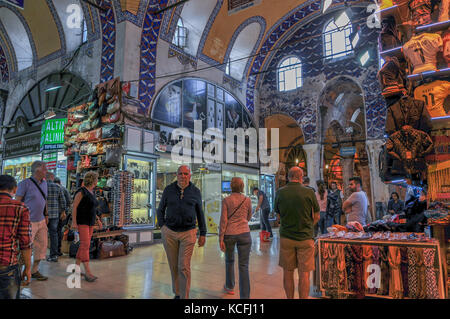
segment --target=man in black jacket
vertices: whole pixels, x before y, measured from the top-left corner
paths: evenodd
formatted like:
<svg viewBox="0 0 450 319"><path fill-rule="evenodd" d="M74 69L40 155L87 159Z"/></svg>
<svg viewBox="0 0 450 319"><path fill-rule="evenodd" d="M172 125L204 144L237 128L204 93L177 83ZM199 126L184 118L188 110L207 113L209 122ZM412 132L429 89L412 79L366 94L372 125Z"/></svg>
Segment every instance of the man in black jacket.
<svg viewBox="0 0 450 319"><path fill-rule="evenodd" d="M189 294L191 273L190 270L190 261L197 238L196 221L198 222L200 233L198 243L200 248L205 245L206 224L202 206L201 191L190 182L191 174L189 167L185 165L178 167L177 176L177 181L169 185L164 189L160 203L157 212L158 224L161 229L162 238L172 276L172 288L175 295L175 299L189 299Z"/></svg>

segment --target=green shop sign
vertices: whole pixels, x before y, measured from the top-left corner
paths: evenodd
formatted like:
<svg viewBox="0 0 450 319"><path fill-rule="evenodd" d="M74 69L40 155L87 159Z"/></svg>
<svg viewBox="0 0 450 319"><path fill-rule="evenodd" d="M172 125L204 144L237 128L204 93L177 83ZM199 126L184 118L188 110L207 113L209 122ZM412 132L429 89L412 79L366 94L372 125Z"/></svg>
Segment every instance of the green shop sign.
<svg viewBox="0 0 450 319"><path fill-rule="evenodd" d="M46 120L42 126L41 135L41 141L40 146L41 150L54 150L63 148L64 140L64 127L67 122L67 118L63 119L54 119Z"/></svg>

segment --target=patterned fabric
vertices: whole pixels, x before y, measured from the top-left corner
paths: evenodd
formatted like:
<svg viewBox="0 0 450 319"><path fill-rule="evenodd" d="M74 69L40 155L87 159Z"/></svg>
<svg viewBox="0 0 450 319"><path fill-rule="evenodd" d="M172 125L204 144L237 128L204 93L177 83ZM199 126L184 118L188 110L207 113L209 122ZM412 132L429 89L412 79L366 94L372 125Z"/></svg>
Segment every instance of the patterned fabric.
<svg viewBox="0 0 450 319"><path fill-rule="evenodd" d="M427 299L439 299L439 294L434 265L435 257L435 249L429 248L425 248L423 254L424 252L424 260L426 268L426 289Z"/></svg>
<svg viewBox="0 0 450 319"><path fill-rule="evenodd" d="M356 245L352 245L351 248L351 253L353 261L355 265L354 267L355 271L355 278L353 287L353 291L356 292L356 296L359 300L360 299L364 298L365 294L365 284L363 281L364 277L363 268L363 250L362 246Z"/></svg>
<svg viewBox="0 0 450 319"><path fill-rule="evenodd" d="M343 244L338 244L337 268L338 278L338 298L343 298L344 296L343 292L347 292L348 291L347 280L346 268L345 257L345 245Z"/></svg>
<svg viewBox="0 0 450 319"><path fill-rule="evenodd" d="M389 295L395 299L403 299L403 288L401 272L400 268L401 260L400 250L399 247L393 246L389 246L389 257L390 272L389 291Z"/></svg>
<svg viewBox="0 0 450 319"><path fill-rule="evenodd" d="M333 293L337 293L338 287L339 281L338 283L339 278L337 264L337 254L338 256L337 244L331 243L333 244L329 244L329 273L328 278L329 290Z"/></svg>
<svg viewBox="0 0 450 319"><path fill-rule="evenodd" d="M347 280L347 286L349 290L352 290L353 284L354 286L355 276L355 270L352 256L351 251L351 247L350 245L346 245L344 249L346 266Z"/></svg>
<svg viewBox="0 0 450 319"><path fill-rule="evenodd" d="M391 135L386 143L386 149L391 156L403 162L406 170L409 174L413 174L417 173L420 167L417 166L419 159L423 157L433 149L433 143L430 136L426 133L422 131L416 130L410 127L407 127Z"/></svg>
<svg viewBox="0 0 450 319"><path fill-rule="evenodd" d="M369 272L367 271L370 264L372 264L373 248L370 246L363 246L363 261L364 259L363 265L363 269L364 277L363 281L365 288L365 292L368 293L369 293L369 289L367 285L367 280L369 276Z"/></svg>
<svg viewBox="0 0 450 319"><path fill-rule="evenodd" d="M59 218L61 213L66 209L66 203L65 196L63 192L61 187L57 184L49 181L47 183L47 205L48 215L49 219L55 218Z"/></svg>
<svg viewBox="0 0 450 319"><path fill-rule="evenodd" d="M418 280L417 283L417 299L425 299L426 297L426 283L425 268L424 259L423 248L416 248L415 251L416 256L417 276Z"/></svg>
<svg viewBox="0 0 450 319"><path fill-rule="evenodd" d="M411 13L411 21L412 21L417 25L428 24L432 22L431 15L432 6L431 4L431 0L411 0L408 2L408 6Z"/></svg>
<svg viewBox="0 0 450 319"><path fill-rule="evenodd" d="M28 208L22 203L12 199L10 195L5 193L0 193L0 266L12 266L18 264L18 259L17 257L19 252L18 243L21 249L28 249L32 247L31 236L31 231L30 214Z"/></svg>
<svg viewBox="0 0 450 319"><path fill-rule="evenodd" d="M383 246L383 247L378 248L380 249L380 258L381 278L381 282L380 287L377 292L378 295L387 295L389 291L389 282L390 278L389 273L388 248Z"/></svg>
<svg viewBox="0 0 450 319"><path fill-rule="evenodd" d="M409 293L409 297L415 299L417 298L418 294L418 276L416 267L417 259L415 248L409 247L407 248L408 254L408 277Z"/></svg>
<svg viewBox="0 0 450 319"><path fill-rule="evenodd" d="M408 278L408 252L407 247L402 247L400 248L401 262L400 267L402 278L404 297L408 297L409 293Z"/></svg>
<svg viewBox="0 0 450 319"><path fill-rule="evenodd" d="M328 248L329 244L327 243L322 243L321 252L321 263L322 261L321 270L321 277L322 285L325 290L327 290L329 286L328 283L329 260L329 253Z"/></svg>
<svg viewBox="0 0 450 319"><path fill-rule="evenodd" d="M380 266L380 251L379 247L373 246L372 249L372 263ZM368 290L369 294L377 294L378 289L376 287Z"/></svg>

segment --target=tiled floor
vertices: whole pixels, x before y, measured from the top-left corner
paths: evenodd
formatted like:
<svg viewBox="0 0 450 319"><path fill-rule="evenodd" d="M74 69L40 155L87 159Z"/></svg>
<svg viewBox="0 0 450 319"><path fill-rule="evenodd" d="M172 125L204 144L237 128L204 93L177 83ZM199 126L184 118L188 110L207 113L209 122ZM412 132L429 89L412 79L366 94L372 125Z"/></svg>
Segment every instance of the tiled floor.
<svg viewBox="0 0 450 319"><path fill-rule="evenodd" d="M92 284L81 279L81 288L68 288L66 281L70 274L67 270L67 266L74 263L74 259L65 256L60 258L58 263L42 262L40 269L43 274L49 277L49 281L43 282L33 281L29 287L22 289L22 294L27 297L35 299L50 298L64 299L127 298L173 298L170 273L162 243L149 246L137 247L129 255L105 260L94 260L90 262L93 273L100 278ZM238 283L236 287L234 296L227 295L222 292L225 277L224 254L218 249L218 236L207 236L206 246L202 248L196 247L191 261L192 279L190 297L196 299L210 299L223 298L228 299L239 298ZM251 298L272 299L285 299L282 280L282 270L278 265L279 238L278 233L274 233L275 239L270 243L260 243L257 231L252 231L253 242L250 261ZM236 277L238 280L237 266L236 264Z"/></svg>

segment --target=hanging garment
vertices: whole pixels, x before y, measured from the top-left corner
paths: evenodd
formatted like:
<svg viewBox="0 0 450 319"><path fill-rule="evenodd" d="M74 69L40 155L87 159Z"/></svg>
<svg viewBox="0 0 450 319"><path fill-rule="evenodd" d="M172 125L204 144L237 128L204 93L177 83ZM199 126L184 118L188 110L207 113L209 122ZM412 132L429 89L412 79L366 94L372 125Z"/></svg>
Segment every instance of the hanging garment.
<svg viewBox="0 0 450 319"><path fill-rule="evenodd" d="M403 48L403 52L405 56L413 67L413 74L423 73L421 72L436 70L437 58L436 56L439 51L442 51L443 47L443 42L441 37L439 34L431 33L424 33L419 35L413 36L408 42L404 44Z"/></svg>
<svg viewBox="0 0 450 319"><path fill-rule="evenodd" d="M346 266L345 257L345 245L343 244L338 244L337 257L337 262L338 284L338 298L342 299L345 295L343 294L348 291L347 280Z"/></svg>
<svg viewBox="0 0 450 319"><path fill-rule="evenodd" d="M421 85L414 90L414 97L415 99L424 101L427 109L431 117L438 117L447 115L446 110L443 103L447 100L450 104L450 99L447 98L450 96L450 82L438 80L431 83Z"/></svg>
<svg viewBox="0 0 450 319"><path fill-rule="evenodd" d="M396 246L389 246L389 260L390 272L389 295L395 299L403 299L403 288L401 272L400 267L401 261L400 248Z"/></svg>
<svg viewBox="0 0 450 319"><path fill-rule="evenodd" d="M380 251L379 247L375 246L373 246L372 249L372 263L376 265L380 266ZM378 288L374 287L375 288L370 288L368 291L369 294L377 294Z"/></svg>
<svg viewBox="0 0 450 319"><path fill-rule="evenodd" d="M447 21L449 20L450 12L450 0L440 0L439 15L438 21L440 22Z"/></svg>
<svg viewBox="0 0 450 319"><path fill-rule="evenodd" d="M423 248L416 248L415 251L416 257L417 275L418 281L417 295L417 299L425 299L426 297L427 286L426 285L426 274L424 260Z"/></svg>
<svg viewBox="0 0 450 319"><path fill-rule="evenodd" d="M389 291L389 283L390 279L389 272L388 248L389 247L383 246L382 246L378 249L380 249L380 260L381 276L381 280L380 287L377 292L378 295L388 295Z"/></svg>
<svg viewBox="0 0 450 319"><path fill-rule="evenodd" d="M363 251L363 270L364 276L363 281L366 293L369 293L369 289L367 284L367 280L369 276L369 272L367 271L369 267L372 263L373 251L373 247L365 245L363 247L362 245Z"/></svg>
<svg viewBox="0 0 450 319"><path fill-rule="evenodd" d="M386 142L386 149L389 155L403 162L404 167L408 174L415 174L426 168L423 158L427 154L432 151L433 145L432 141L429 135L422 131L416 130L406 125L403 129L392 134Z"/></svg>
<svg viewBox="0 0 450 319"><path fill-rule="evenodd" d="M395 132L400 130L403 126L408 125L417 130L420 130L429 133L431 129L431 122L430 115L423 101L414 99L408 96L404 96L388 108L386 118L386 132L390 135Z"/></svg>
<svg viewBox="0 0 450 319"><path fill-rule="evenodd" d="M337 244L331 243L328 250L329 252L329 263L328 284L328 288L331 294L335 295L337 294L338 286L339 275L338 274L337 259L338 253Z"/></svg>
<svg viewBox="0 0 450 319"><path fill-rule="evenodd" d="M443 54L444 58L448 65L449 68L450 66L450 30L446 30L442 36L443 42Z"/></svg>
<svg viewBox="0 0 450 319"><path fill-rule="evenodd" d="M435 249L429 248L425 248L423 254L424 252L424 259L426 270L426 293L427 299L439 299L439 294L437 282L436 274L434 266L435 256Z"/></svg>
<svg viewBox="0 0 450 319"><path fill-rule="evenodd" d="M396 22L394 16L390 16L382 20L382 29L380 33L378 41L379 41L379 47L380 51L384 51L395 48L401 45L401 42L398 35L396 28Z"/></svg>
<svg viewBox="0 0 450 319"><path fill-rule="evenodd" d="M322 243L321 252L321 277L322 285L323 289L327 290L329 286L328 282L329 264L329 244L327 243Z"/></svg>
<svg viewBox="0 0 450 319"><path fill-rule="evenodd" d="M387 56L385 62L382 67L379 71L377 75L378 80L384 93L390 93L399 92L405 88L404 86L405 72L401 66L396 56L391 57Z"/></svg>
<svg viewBox="0 0 450 319"><path fill-rule="evenodd" d="M408 297L409 293L408 280L408 252L407 247L401 247L400 249L401 261L400 268L402 277L403 289L403 295L404 297Z"/></svg>
<svg viewBox="0 0 450 319"><path fill-rule="evenodd" d="M355 269L351 252L351 245L346 245L344 248L345 260L346 266L347 282L347 286L349 291L353 291L353 289L355 278Z"/></svg>
<svg viewBox="0 0 450 319"><path fill-rule="evenodd" d="M357 299L363 299L365 296L365 282L363 282L364 278L363 261L363 250L362 246L356 245L351 245L351 253L354 265L355 274L355 278L353 287L353 291L357 293L356 294Z"/></svg>
<svg viewBox="0 0 450 319"><path fill-rule="evenodd" d="M432 22L431 15L432 11L432 7L431 0L411 0L408 2L408 6L411 14L411 22L412 20L415 25L420 25L429 24Z"/></svg>
<svg viewBox="0 0 450 319"><path fill-rule="evenodd" d="M418 277L416 265L417 263L417 259L416 255L415 248L409 247L407 248L408 254L408 279L409 293L409 297L413 299L417 299L418 295Z"/></svg>

